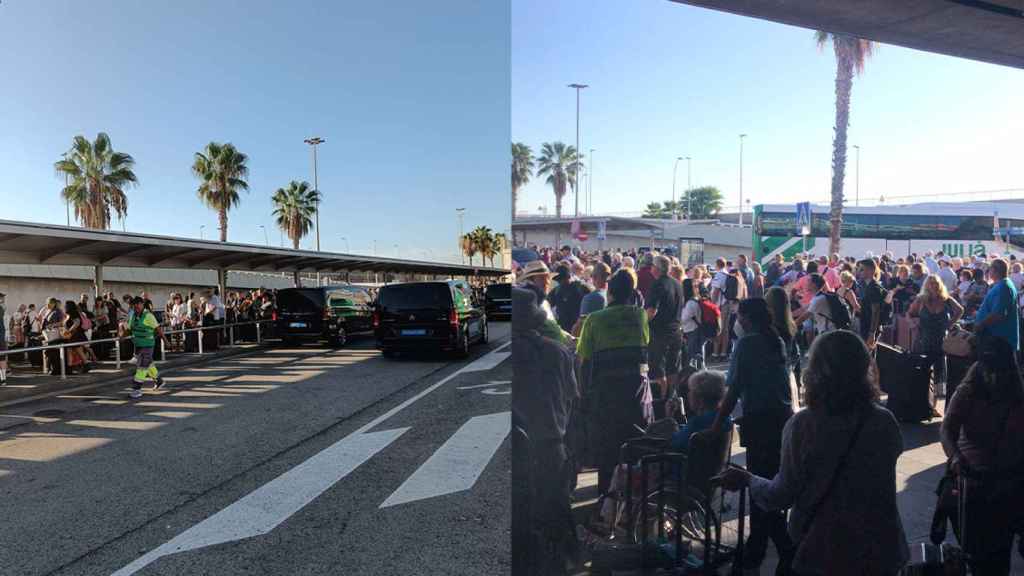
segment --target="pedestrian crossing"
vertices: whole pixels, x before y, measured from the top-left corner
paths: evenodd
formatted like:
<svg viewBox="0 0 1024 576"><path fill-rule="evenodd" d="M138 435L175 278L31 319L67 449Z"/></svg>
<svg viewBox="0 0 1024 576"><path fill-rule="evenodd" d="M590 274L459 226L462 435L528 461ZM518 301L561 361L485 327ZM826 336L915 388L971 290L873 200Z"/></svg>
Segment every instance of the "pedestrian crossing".
<svg viewBox="0 0 1024 576"><path fill-rule="evenodd" d="M510 356L503 346L467 365L369 422L303 462L115 572L112 576L131 576L164 556L253 537L268 533L375 456L402 438L412 427L403 427L381 430L374 430L395 414L460 374L493 369ZM472 489L510 433L512 412L504 411L470 417L376 508L390 508ZM508 381L492 381L488 386L503 385Z"/></svg>

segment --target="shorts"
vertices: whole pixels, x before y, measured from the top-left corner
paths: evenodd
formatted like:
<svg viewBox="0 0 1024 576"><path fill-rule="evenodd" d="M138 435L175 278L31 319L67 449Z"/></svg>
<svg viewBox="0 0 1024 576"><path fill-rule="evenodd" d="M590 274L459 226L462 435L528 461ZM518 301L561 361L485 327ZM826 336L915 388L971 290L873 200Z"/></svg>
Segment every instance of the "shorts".
<svg viewBox="0 0 1024 576"><path fill-rule="evenodd" d="M672 376L678 373L680 369L680 353L682 345L682 337L680 331L676 330L666 333L658 334L652 333L648 351L649 373L651 379L659 379L666 376Z"/></svg>

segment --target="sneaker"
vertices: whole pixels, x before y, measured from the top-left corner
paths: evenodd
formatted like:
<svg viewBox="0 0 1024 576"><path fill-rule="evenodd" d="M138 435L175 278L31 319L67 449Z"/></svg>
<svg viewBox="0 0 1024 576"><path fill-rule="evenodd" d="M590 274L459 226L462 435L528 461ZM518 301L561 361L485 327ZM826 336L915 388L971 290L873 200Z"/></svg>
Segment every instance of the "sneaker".
<svg viewBox="0 0 1024 576"><path fill-rule="evenodd" d="M162 377L157 377L154 382L153 384L153 388L154 390L159 389L164 385L164 381Z"/></svg>
<svg viewBox="0 0 1024 576"><path fill-rule="evenodd" d="M130 397L133 399L138 399L142 397L143 395L141 390L139 389L135 389L133 388L130 393Z"/></svg>

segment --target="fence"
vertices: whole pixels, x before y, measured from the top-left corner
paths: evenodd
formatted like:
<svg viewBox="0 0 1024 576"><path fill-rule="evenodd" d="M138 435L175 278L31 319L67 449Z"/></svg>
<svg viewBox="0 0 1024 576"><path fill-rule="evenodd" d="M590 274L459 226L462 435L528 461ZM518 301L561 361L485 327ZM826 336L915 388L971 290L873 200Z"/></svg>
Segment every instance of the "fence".
<svg viewBox="0 0 1024 576"><path fill-rule="evenodd" d="M39 351L42 355L42 369L44 373L48 372L48 350L59 350L61 369L60 379L66 379L67 375L66 349L105 343L114 343L115 368L120 369L123 362L121 358L121 341L131 341L131 336L120 336L115 338L109 338L21 348L0 352L0 356L16 355ZM198 354L203 355L203 331L228 331L228 346L234 346L235 327L251 325L256 325L256 343L261 344L263 340L262 333L262 324L273 323L273 320L257 320L220 325L171 330L164 330L165 336L198 332ZM166 341L162 338L159 342L162 359L166 359Z"/></svg>

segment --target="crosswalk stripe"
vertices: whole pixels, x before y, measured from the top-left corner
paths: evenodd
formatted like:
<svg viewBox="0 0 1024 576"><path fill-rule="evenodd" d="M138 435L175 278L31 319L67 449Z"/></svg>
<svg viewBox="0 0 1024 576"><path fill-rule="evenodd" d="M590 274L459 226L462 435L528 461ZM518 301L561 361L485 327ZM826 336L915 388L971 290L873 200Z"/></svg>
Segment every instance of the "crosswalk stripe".
<svg viewBox="0 0 1024 576"><path fill-rule="evenodd" d="M384 431L351 435L339 441L224 509L182 533L170 541L153 550L116 572L111 576L130 576L163 556L264 534L273 529L367 460L393 442L410 428L401 428Z"/></svg>
<svg viewBox="0 0 1024 576"><path fill-rule="evenodd" d="M502 412L494 414L473 417L461 427L379 507L383 508L466 490L473 486L510 431L511 412Z"/></svg>

